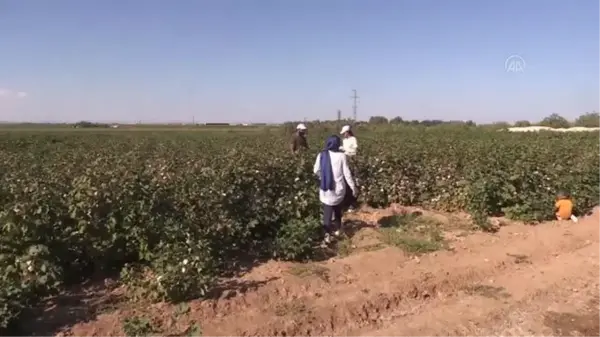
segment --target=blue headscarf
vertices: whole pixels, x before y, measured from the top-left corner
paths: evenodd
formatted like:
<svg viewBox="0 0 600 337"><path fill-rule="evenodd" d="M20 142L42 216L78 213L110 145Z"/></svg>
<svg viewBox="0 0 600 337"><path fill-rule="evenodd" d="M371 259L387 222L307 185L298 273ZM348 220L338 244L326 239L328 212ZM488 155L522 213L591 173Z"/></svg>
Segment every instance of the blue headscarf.
<svg viewBox="0 0 600 337"><path fill-rule="evenodd" d="M335 185L332 168L330 155L329 151L336 152L340 152L341 140L337 135L333 135L327 138L324 150L320 154L320 189L324 191L335 190Z"/></svg>

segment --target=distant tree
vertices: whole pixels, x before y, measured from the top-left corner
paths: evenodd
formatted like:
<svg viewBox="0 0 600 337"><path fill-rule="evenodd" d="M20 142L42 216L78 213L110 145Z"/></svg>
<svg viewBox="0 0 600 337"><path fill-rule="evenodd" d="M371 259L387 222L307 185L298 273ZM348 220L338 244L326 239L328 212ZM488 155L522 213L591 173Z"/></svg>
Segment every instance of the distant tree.
<svg viewBox="0 0 600 337"><path fill-rule="evenodd" d="M371 116L369 120L369 124L386 124L388 123L388 119L386 117L380 116Z"/></svg>
<svg viewBox="0 0 600 337"><path fill-rule="evenodd" d="M510 127L510 124L506 122L502 121L496 121L498 122L493 122L492 124L487 127L494 130L496 130L505 129Z"/></svg>
<svg viewBox="0 0 600 337"><path fill-rule="evenodd" d="M521 121L516 121L514 124L515 127L527 127L531 126L531 123L529 121L525 120L519 120Z"/></svg>
<svg viewBox="0 0 600 337"><path fill-rule="evenodd" d="M554 128L569 128L570 126L569 122L563 117L555 113L554 113L549 116L543 119L539 124L543 126Z"/></svg>
<svg viewBox="0 0 600 337"><path fill-rule="evenodd" d="M81 121L76 123L72 126L75 128L107 128L110 126L107 124L94 123L87 121Z"/></svg>
<svg viewBox="0 0 600 337"><path fill-rule="evenodd" d="M424 120L419 123L425 126L434 126L439 125L444 123L443 121L439 120Z"/></svg>
<svg viewBox="0 0 600 337"><path fill-rule="evenodd" d="M412 120L408 123L411 125L415 126L420 124L420 121L418 120Z"/></svg>
<svg viewBox="0 0 600 337"><path fill-rule="evenodd" d="M392 118L389 122L389 123L394 124L404 124L404 120L400 117L399 116Z"/></svg>
<svg viewBox="0 0 600 337"><path fill-rule="evenodd" d="M578 117L575 121L575 126L584 127L600 127L600 116L598 112L590 112L582 115Z"/></svg>
<svg viewBox="0 0 600 337"><path fill-rule="evenodd" d="M476 126L476 123L474 122L475 121L469 120L464 123L468 126Z"/></svg>

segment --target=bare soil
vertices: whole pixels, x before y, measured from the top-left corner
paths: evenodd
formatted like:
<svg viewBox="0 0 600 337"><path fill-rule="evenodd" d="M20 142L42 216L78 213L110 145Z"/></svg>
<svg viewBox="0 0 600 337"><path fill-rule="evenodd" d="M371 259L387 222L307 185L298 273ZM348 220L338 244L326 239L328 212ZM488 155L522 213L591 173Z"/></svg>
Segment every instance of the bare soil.
<svg viewBox="0 0 600 337"><path fill-rule="evenodd" d="M29 327L33 335L56 335L121 336L125 334L124 325L141 333L177 336L192 335L288 336L299 335L543 335L599 336L599 210L577 222L548 222L533 226L494 219L500 230L493 234L473 231L466 215L421 212L438 220L444 243L440 250L423 254L385 240L377 224L380 218L407 211L396 206L385 210L366 210L348 216L349 220L370 225L353 231L352 238L338 244L341 256L326 261L300 264L272 261L261 265L232 282L217 300L198 300L178 305L122 302L124 288L108 284L81 289L77 294L46 310Z"/></svg>

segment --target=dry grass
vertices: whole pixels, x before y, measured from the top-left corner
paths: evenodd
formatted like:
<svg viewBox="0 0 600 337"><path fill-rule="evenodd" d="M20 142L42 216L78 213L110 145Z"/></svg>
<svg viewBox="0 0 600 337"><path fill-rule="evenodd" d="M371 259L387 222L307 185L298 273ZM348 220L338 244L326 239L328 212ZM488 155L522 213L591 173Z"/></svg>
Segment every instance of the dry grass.
<svg viewBox="0 0 600 337"><path fill-rule="evenodd" d="M420 254L431 252L443 249L446 247L442 231L443 224L440 220L430 216L410 214L400 214L385 217L380 219L379 223L381 227L380 231L382 234L382 241L387 244L398 247L409 253Z"/></svg>
<svg viewBox="0 0 600 337"><path fill-rule="evenodd" d="M291 274L298 277L303 278L314 276L319 278L326 282L329 282L329 269L321 265L314 263L305 263L301 264L296 264L289 268L288 271Z"/></svg>

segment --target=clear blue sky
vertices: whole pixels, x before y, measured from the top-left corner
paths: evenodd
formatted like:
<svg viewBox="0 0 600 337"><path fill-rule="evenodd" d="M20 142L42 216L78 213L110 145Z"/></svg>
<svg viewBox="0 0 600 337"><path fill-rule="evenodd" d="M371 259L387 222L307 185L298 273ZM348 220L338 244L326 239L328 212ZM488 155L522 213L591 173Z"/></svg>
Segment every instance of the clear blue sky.
<svg viewBox="0 0 600 337"><path fill-rule="evenodd" d="M406 119L470 119L480 122L523 119L538 120L554 112L571 119L586 111L599 110L599 2L595 0L214 0L0 0L0 121L133 121L156 122L191 121L194 115L197 122L274 122L307 119L334 119L338 108L348 117L352 113L351 89L357 89L360 97L358 112L360 120L375 115L400 116ZM506 72L505 60L514 53L526 60L523 73Z"/></svg>

